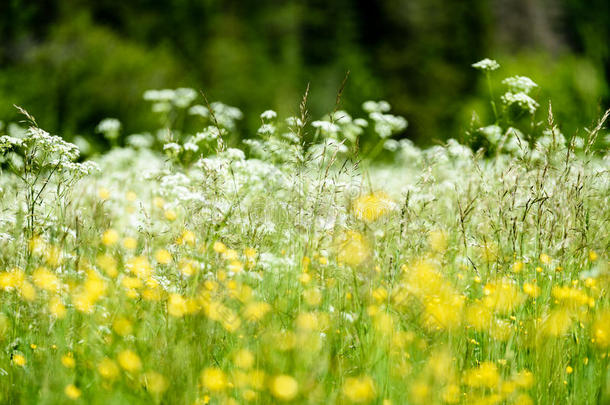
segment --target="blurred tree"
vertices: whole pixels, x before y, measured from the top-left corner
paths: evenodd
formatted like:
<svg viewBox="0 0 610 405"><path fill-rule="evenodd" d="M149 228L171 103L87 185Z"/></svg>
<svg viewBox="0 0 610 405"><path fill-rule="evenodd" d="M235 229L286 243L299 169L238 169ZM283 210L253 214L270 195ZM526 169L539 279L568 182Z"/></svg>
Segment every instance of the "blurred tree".
<svg viewBox="0 0 610 405"><path fill-rule="evenodd" d="M467 126L471 115L464 113L476 97L486 97L478 74L469 65L486 56L496 56L510 74L541 74L539 80L553 98L558 116L567 120L566 128L574 128L589 121L608 102L609 58L607 41L610 22L609 3L605 0L469 0L454 2L439 0L332 0L174 0L170 2L155 0L5 0L0 3L0 119L14 119L13 102L31 109L44 127L67 136L80 132L90 133L99 120L110 115L126 123L126 132L153 129L154 125L140 96L148 88L188 86L204 90L211 100L220 100L240 107L247 115L241 133L253 133L259 124L258 113L271 107L283 114L293 114L308 81L312 86L310 105L313 118L333 108L336 94L347 70L352 71L342 99L343 106L357 114L362 100L385 97L411 123L406 135L424 144L459 135ZM589 101L583 112L573 98ZM544 78L545 68L558 74ZM487 112L479 108L482 119Z"/></svg>

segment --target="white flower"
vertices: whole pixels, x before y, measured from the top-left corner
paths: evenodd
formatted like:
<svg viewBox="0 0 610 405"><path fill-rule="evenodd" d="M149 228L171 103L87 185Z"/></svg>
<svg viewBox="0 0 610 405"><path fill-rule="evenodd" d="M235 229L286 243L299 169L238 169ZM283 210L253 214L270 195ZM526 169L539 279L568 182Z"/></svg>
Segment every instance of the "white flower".
<svg viewBox="0 0 610 405"><path fill-rule="evenodd" d="M513 93L509 91L504 94L501 98L502 102L507 106L511 106L516 105L521 108L527 111L533 115L539 106L537 102L525 93L521 92L517 93Z"/></svg>
<svg viewBox="0 0 610 405"><path fill-rule="evenodd" d="M264 124L258 129L257 133L260 135L271 135L275 133L275 126L271 124Z"/></svg>
<svg viewBox="0 0 610 405"><path fill-rule="evenodd" d="M315 128L321 129L320 130L324 133L331 134L335 134L341 129L335 124L327 121L323 121L319 120L317 121L313 121L311 125Z"/></svg>
<svg viewBox="0 0 610 405"><path fill-rule="evenodd" d="M513 76L515 77L510 77L503 80L502 83L508 86L509 90L514 93L521 92L527 94L534 88L539 86L529 78L524 76Z"/></svg>
<svg viewBox="0 0 610 405"><path fill-rule="evenodd" d="M276 118L277 117L277 113L275 111L271 110L267 110L260 114L260 118L266 120L271 120Z"/></svg>
<svg viewBox="0 0 610 405"><path fill-rule="evenodd" d="M199 148L197 144L190 142L186 142L183 146L185 151L197 152Z"/></svg>
<svg viewBox="0 0 610 405"><path fill-rule="evenodd" d="M476 69L483 71L490 72L498 69L500 66L496 61L488 58L486 58L482 60L471 65L473 67Z"/></svg>
<svg viewBox="0 0 610 405"><path fill-rule="evenodd" d="M369 113L378 112L376 113L381 113L390 111L391 106L390 105L387 101L381 101L377 102L369 100L370 101L365 101L362 106L363 110Z"/></svg>
<svg viewBox="0 0 610 405"><path fill-rule="evenodd" d="M190 115L198 115L205 118L209 117L209 110L205 106L199 105L195 105L191 107L190 107L188 111Z"/></svg>
<svg viewBox="0 0 610 405"><path fill-rule="evenodd" d="M105 137L109 139L116 139L119 135L121 128L121 124L119 120L114 118L106 118L99 123L96 128L97 132L104 134Z"/></svg>

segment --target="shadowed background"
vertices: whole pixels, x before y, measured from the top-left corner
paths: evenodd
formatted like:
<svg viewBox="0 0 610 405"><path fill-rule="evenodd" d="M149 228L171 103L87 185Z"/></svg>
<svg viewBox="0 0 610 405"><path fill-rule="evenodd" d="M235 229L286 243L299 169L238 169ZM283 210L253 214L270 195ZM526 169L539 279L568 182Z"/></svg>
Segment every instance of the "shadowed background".
<svg viewBox="0 0 610 405"><path fill-rule="evenodd" d="M313 119L334 108L335 97L347 70L351 71L342 99L342 107L359 117L361 103L368 99L388 99L395 113L406 117L410 126L403 135L423 145L462 134L473 123L490 121L486 82L470 65L485 57L496 58L503 68L497 72L496 97L501 93L500 79L517 73L531 77L542 89L535 95L541 106L537 119L544 119L550 97L559 126L568 136L597 118L609 104L610 57L609 50L610 3L606 0L451 0L301 0L283 1L261 0L181 0L165 1L143 0L3 0L0 5L0 121L18 120L13 104L22 105L36 117L41 127L70 139L78 133L95 138L94 128L101 119L114 116L123 122L125 134L153 129L157 125L141 95L145 89L187 87L204 90L208 98L239 107L246 115L239 129L241 136L251 136L260 124L259 113L270 107L285 115L294 113L308 82L311 86L310 109ZM101 148L107 145L99 138L95 143Z"/></svg>

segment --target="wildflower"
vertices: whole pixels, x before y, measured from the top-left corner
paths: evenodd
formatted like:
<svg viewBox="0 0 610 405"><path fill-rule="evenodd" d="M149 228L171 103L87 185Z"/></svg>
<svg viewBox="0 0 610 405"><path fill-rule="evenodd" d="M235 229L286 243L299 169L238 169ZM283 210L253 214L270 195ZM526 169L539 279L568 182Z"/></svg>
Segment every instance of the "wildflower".
<svg viewBox="0 0 610 405"><path fill-rule="evenodd" d="M390 197L385 193L381 191L361 196L353 202L353 211L356 218L366 222L373 222L394 209L395 209L396 205Z"/></svg>
<svg viewBox="0 0 610 405"><path fill-rule="evenodd" d="M132 373L137 372L141 369L142 365L141 361L138 355L134 352L128 349L119 353L118 358L119 365L125 370Z"/></svg>
<svg viewBox="0 0 610 405"><path fill-rule="evenodd" d="M542 253L539 257L540 262L546 265L550 264L552 259L551 258L548 254Z"/></svg>
<svg viewBox="0 0 610 405"><path fill-rule="evenodd" d="M64 392L70 399L74 400L78 399L81 395L82 391L75 386L76 385L70 384L65 387Z"/></svg>
<svg viewBox="0 0 610 405"><path fill-rule="evenodd" d="M112 360L108 358L104 358L97 366L98 371L104 379L112 380L116 378L119 373L119 369L116 363Z"/></svg>
<svg viewBox="0 0 610 405"><path fill-rule="evenodd" d="M97 266L103 270L107 275L113 278L118 275L117 265L117 261L111 256L107 254L102 254L97 257L96 262Z"/></svg>
<svg viewBox="0 0 610 405"><path fill-rule="evenodd" d="M74 368L75 366L75 361L72 353L70 352L69 352L61 357L61 362L64 367L69 368Z"/></svg>
<svg viewBox="0 0 610 405"><path fill-rule="evenodd" d="M227 248L225 244L220 241L215 241L213 245L213 250L218 253L225 253L227 250Z"/></svg>
<svg viewBox="0 0 610 405"><path fill-rule="evenodd" d="M200 378L203 386L210 391L215 392L223 391L226 387L228 383L227 378L225 374L220 368L210 367L203 370Z"/></svg>
<svg viewBox="0 0 610 405"><path fill-rule="evenodd" d="M37 287L44 290L49 291L55 291L59 288L60 284L59 278L53 273L44 267L39 267L34 271L32 275L32 279Z"/></svg>
<svg viewBox="0 0 610 405"><path fill-rule="evenodd" d="M519 273L523 270L524 266L524 263L521 261L517 261L513 263L512 268L513 272L518 273Z"/></svg>
<svg viewBox="0 0 610 405"><path fill-rule="evenodd" d="M571 366L567 366L566 369L566 373L568 374L572 374L573 372L573 368Z"/></svg>
<svg viewBox="0 0 610 405"><path fill-rule="evenodd" d="M101 200L108 200L110 197L110 191L107 189L103 187L100 187L97 192L98 196Z"/></svg>
<svg viewBox="0 0 610 405"><path fill-rule="evenodd" d="M113 323L113 328L116 333L121 336L126 336L132 333L133 329L132 324L127 318L123 317L118 317Z"/></svg>
<svg viewBox="0 0 610 405"><path fill-rule="evenodd" d="M590 250L588 255L591 262L595 262L598 258L598 254L595 251L591 250Z"/></svg>
<svg viewBox="0 0 610 405"><path fill-rule="evenodd" d="M137 194L136 193L132 191L128 191L125 196L126 200L130 202L134 202L137 198Z"/></svg>
<svg viewBox="0 0 610 405"><path fill-rule="evenodd" d="M428 235L428 240L429 244L433 251L438 253L442 253L446 251L448 243L447 240L447 235L445 231L439 230L432 230Z"/></svg>
<svg viewBox="0 0 610 405"><path fill-rule="evenodd" d="M18 366L22 366L21 367L25 366L26 362L26 358L23 355L19 354L14 354L12 357L12 363Z"/></svg>
<svg viewBox="0 0 610 405"><path fill-rule="evenodd" d="M363 376L361 377L352 377L346 379L342 387L342 392L351 402L358 403L366 403L372 401L376 396L375 384L371 378L367 376Z"/></svg>
<svg viewBox="0 0 610 405"><path fill-rule="evenodd" d="M172 257L169 251L168 251L164 249L161 249L156 251L155 256L156 261L161 264L168 264L172 261Z"/></svg>
<svg viewBox="0 0 610 405"><path fill-rule="evenodd" d="M167 209L169 210L165 210L164 214L165 218L169 221L173 221L177 218L177 214L175 210L171 209Z"/></svg>
<svg viewBox="0 0 610 405"><path fill-rule="evenodd" d="M251 351L245 349L241 349L235 354L234 358L234 362L236 366L242 369L246 370L251 368L254 364L255 358Z"/></svg>
<svg viewBox="0 0 610 405"><path fill-rule="evenodd" d="M277 113L275 111L271 110L267 110L262 113L261 112L260 118L264 120L271 120L276 118L277 117Z"/></svg>
<svg viewBox="0 0 610 405"><path fill-rule="evenodd" d="M592 326L592 334L596 344L600 349L605 349L610 347L610 310L606 310L598 315L595 320Z"/></svg>
<svg viewBox="0 0 610 405"><path fill-rule="evenodd" d="M499 281L487 284L484 288L484 292L485 296L483 300L484 305L496 312L504 314L511 312L520 306L523 302L525 297L523 295L512 282L505 278Z"/></svg>
<svg viewBox="0 0 610 405"><path fill-rule="evenodd" d="M102 238L102 243L106 246L111 246L115 244L118 240L119 239L119 235L117 231L113 229L108 229L103 233Z"/></svg>
<svg viewBox="0 0 610 405"><path fill-rule="evenodd" d="M273 396L278 399L282 401L290 401L296 397L298 393L299 388L298 383L294 378L288 375L279 375L274 377L271 383L270 390Z"/></svg>
<svg viewBox="0 0 610 405"><path fill-rule="evenodd" d="M271 309L271 307L268 303L264 302L251 302L244 308L243 313L244 319L254 322L261 320Z"/></svg>
<svg viewBox="0 0 610 405"><path fill-rule="evenodd" d="M306 290L303 292L303 297L306 303L311 306L317 306L321 303L322 299L322 295L319 289L315 288L311 288Z"/></svg>
<svg viewBox="0 0 610 405"><path fill-rule="evenodd" d="M502 83L508 86L509 90L512 92L517 93L521 92L527 94L535 88L539 86L529 78L524 76L513 76L515 77L510 77L503 80Z"/></svg>
<svg viewBox="0 0 610 405"><path fill-rule="evenodd" d="M187 303L185 299L181 295L177 294L171 294L168 301L168 306L167 306L169 314L175 317L182 317L187 311Z"/></svg>
<svg viewBox="0 0 610 405"><path fill-rule="evenodd" d="M197 267L195 262L191 260L182 260L179 265L179 266L180 271L184 276L189 277L193 276L197 271Z"/></svg>
<svg viewBox="0 0 610 405"><path fill-rule="evenodd" d="M534 376L532 372L528 370L522 370L514 376L513 380L516 384L518 386L524 389L528 389L532 387L534 383Z"/></svg>
<svg viewBox="0 0 610 405"><path fill-rule="evenodd" d="M539 288L536 284L530 283L524 283L523 286L523 291L528 295L533 298L537 298L539 296L540 292L540 286Z"/></svg>
<svg viewBox="0 0 610 405"><path fill-rule="evenodd" d="M161 374L153 371L150 371L143 374L141 378L144 385L148 391L154 394L161 394L166 391L169 385L165 377Z"/></svg>
<svg viewBox="0 0 610 405"><path fill-rule="evenodd" d="M54 316L59 319L63 319L64 318L66 314L66 310L65 306L59 297L55 296L54 295L49 302L49 312Z"/></svg>
<svg viewBox="0 0 610 405"><path fill-rule="evenodd" d="M123 239L122 244L123 242L123 247L128 250L135 250L137 246L137 241L135 238L131 237L127 237Z"/></svg>
<svg viewBox="0 0 610 405"><path fill-rule="evenodd" d="M481 387L494 388L499 384L500 378L496 365L490 362L484 362L479 365L479 367L474 369L468 370L464 373L464 383L472 387Z"/></svg>
<svg viewBox="0 0 610 405"><path fill-rule="evenodd" d="M337 251L338 249L337 259L340 263L344 263L353 266L357 266L364 262L370 256L370 250L368 242L363 234L352 230L348 230L339 235L336 241Z"/></svg>
<svg viewBox="0 0 610 405"><path fill-rule="evenodd" d="M486 72L490 72L498 69L500 66L496 61L488 58L486 58L482 60L471 65L473 67L478 70L480 70Z"/></svg>

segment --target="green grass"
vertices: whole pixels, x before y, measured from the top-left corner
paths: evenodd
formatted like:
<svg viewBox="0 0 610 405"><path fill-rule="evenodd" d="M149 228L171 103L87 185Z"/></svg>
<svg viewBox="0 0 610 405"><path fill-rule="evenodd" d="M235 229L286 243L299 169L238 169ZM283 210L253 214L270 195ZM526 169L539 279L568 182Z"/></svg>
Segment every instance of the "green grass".
<svg viewBox="0 0 610 405"><path fill-rule="evenodd" d="M486 148L475 152L456 141L422 151L408 142L375 142L389 148L387 164L376 163L360 150L357 138L364 130L384 137L405 128L399 118L374 114L379 105L369 106L368 128L342 113L327 116L325 124L307 125L306 98L299 117L286 126L269 112L262 121L275 127L249 143L246 153L225 146L234 114L216 104L203 136L165 129L145 147L135 142L95 158L98 170L89 163L74 163L70 145L39 130L30 116L31 130L2 138L0 288L0 403L184 404L351 403L398 404L602 404L610 402L610 302L609 233L610 180L608 148L595 148L603 130L603 119L580 144L565 141L550 117L545 139L498 127L500 140L491 136ZM380 147L368 146L376 156Z"/></svg>

